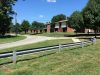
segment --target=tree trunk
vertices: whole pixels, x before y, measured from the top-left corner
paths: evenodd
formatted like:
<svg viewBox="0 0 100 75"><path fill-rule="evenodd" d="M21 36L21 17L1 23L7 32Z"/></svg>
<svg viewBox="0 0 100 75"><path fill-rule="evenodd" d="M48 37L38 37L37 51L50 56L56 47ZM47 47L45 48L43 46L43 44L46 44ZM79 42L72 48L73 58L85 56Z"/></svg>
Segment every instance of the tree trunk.
<svg viewBox="0 0 100 75"><path fill-rule="evenodd" d="M15 33L16 33L16 37L18 33L17 34L17 30Z"/></svg>
<svg viewBox="0 0 100 75"><path fill-rule="evenodd" d="M18 32L17 28L15 32L16 34L17 37Z"/></svg>
<svg viewBox="0 0 100 75"><path fill-rule="evenodd" d="M88 31L88 36L89 34L89 29Z"/></svg>
<svg viewBox="0 0 100 75"><path fill-rule="evenodd" d="M36 34L38 34L38 30L36 30Z"/></svg>
<svg viewBox="0 0 100 75"><path fill-rule="evenodd" d="M31 29L31 33L32 35L32 31Z"/></svg>
<svg viewBox="0 0 100 75"><path fill-rule="evenodd" d="M26 31L25 29L25 33L26 35Z"/></svg>
<svg viewBox="0 0 100 75"><path fill-rule="evenodd" d="M5 32L2 32L1 35L4 36L5 36Z"/></svg>
<svg viewBox="0 0 100 75"><path fill-rule="evenodd" d="M97 37L96 34L96 29L94 30L95 34L95 39Z"/></svg>
<svg viewBox="0 0 100 75"><path fill-rule="evenodd" d="M77 31L75 31L76 35L77 37Z"/></svg>

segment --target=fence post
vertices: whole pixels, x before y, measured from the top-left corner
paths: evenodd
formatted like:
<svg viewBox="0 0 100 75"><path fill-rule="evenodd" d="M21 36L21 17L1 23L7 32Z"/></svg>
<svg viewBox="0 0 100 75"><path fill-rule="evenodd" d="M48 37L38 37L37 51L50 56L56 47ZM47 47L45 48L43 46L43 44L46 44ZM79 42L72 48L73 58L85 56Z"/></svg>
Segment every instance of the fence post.
<svg viewBox="0 0 100 75"><path fill-rule="evenodd" d="M92 44L96 44L96 38L93 38L92 43Z"/></svg>
<svg viewBox="0 0 100 75"><path fill-rule="evenodd" d="M14 49L13 54L13 63L16 64L16 55L17 57L16 52Z"/></svg>
<svg viewBox="0 0 100 75"><path fill-rule="evenodd" d="M84 47L84 43L82 41L81 43L81 47L83 48Z"/></svg>
<svg viewBox="0 0 100 75"><path fill-rule="evenodd" d="M59 53L61 49L61 45L59 43Z"/></svg>

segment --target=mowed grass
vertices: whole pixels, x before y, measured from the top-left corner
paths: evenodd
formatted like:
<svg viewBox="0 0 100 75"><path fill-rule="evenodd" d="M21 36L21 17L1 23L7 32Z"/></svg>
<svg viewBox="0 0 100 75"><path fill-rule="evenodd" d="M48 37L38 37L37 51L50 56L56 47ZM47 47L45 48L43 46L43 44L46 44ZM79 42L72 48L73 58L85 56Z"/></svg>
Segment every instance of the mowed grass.
<svg viewBox="0 0 100 75"><path fill-rule="evenodd" d="M58 39L56 40L49 40L42 42L35 43L21 46L11 48L0 50L0 53L7 52L9 52L15 50L17 51L18 50L26 49L35 48L49 46L63 44L72 43L74 42L70 39Z"/></svg>
<svg viewBox="0 0 100 75"><path fill-rule="evenodd" d="M64 35L69 34L76 34L74 33L62 32L51 32L53 33L48 33L36 34L40 36L44 36L55 37L64 37Z"/></svg>
<svg viewBox="0 0 100 75"><path fill-rule="evenodd" d="M79 48L62 49L60 52L58 49L53 51L42 52L28 55L23 56L19 56L18 59L19 60L23 60L23 61L19 62L16 63L18 64L12 64L4 65L0 66L0 75L100 75L100 40L97 40L97 44L93 45L87 46L83 48L77 47ZM24 62L24 60L24 59L28 59L26 60ZM4 60L3 58L2 60Z"/></svg>
<svg viewBox="0 0 100 75"><path fill-rule="evenodd" d="M0 44L8 43L17 41L22 40L26 38L25 36L7 36L3 37L0 37Z"/></svg>

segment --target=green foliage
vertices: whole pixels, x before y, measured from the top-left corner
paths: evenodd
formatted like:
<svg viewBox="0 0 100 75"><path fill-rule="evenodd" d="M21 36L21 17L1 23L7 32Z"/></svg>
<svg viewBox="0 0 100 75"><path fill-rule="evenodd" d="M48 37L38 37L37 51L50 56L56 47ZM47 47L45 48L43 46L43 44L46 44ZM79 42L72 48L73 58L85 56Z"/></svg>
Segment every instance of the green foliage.
<svg viewBox="0 0 100 75"><path fill-rule="evenodd" d="M38 28L38 22L34 21L32 24L32 28L33 30L37 30Z"/></svg>
<svg viewBox="0 0 100 75"><path fill-rule="evenodd" d="M11 33L15 33L18 34L19 32L19 35L21 31L22 33L21 25L18 23L17 22L15 26L12 22L10 25L10 31Z"/></svg>
<svg viewBox="0 0 100 75"><path fill-rule="evenodd" d="M66 20L66 16L64 14L61 14L54 16L51 21L53 23L63 20Z"/></svg>
<svg viewBox="0 0 100 75"><path fill-rule="evenodd" d="M22 31L21 26L19 23L16 23L15 27L14 25L14 30L16 33L20 33Z"/></svg>
<svg viewBox="0 0 100 75"><path fill-rule="evenodd" d="M72 28L76 29L75 30L80 32L83 28L84 31L84 23L82 14L78 11L74 11L76 12L72 12L74 13L70 16L69 21L70 24Z"/></svg>
<svg viewBox="0 0 100 75"><path fill-rule="evenodd" d="M14 24L12 22L9 27L10 28L10 32L14 32Z"/></svg>
<svg viewBox="0 0 100 75"><path fill-rule="evenodd" d="M89 0L88 4L87 5L83 10L82 13L84 18L84 22L87 28L91 28L95 30L96 30L100 28L100 0Z"/></svg>
<svg viewBox="0 0 100 75"><path fill-rule="evenodd" d="M89 0L88 4L87 5L83 10L82 13L83 13L84 23L86 26L85 27L89 28L94 29L95 33L95 37L96 37L96 33L99 29L100 31L100 0Z"/></svg>
<svg viewBox="0 0 100 75"><path fill-rule="evenodd" d="M32 27L30 27L34 30L43 30L44 26L44 23L40 23L40 22L35 21L32 23Z"/></svg>
<svg viewBox="0 0 100 75"><path fill-rule="evenodd" d="M24 20L21 25L22 29L25 33L25 35L28 31L30 27L30 23L28 21Z"/></svg>
<svg viewBox="0 0 100 75"><path fill-rule="evenodd" d="M0 34L5 35L5 34L9 29L10 23L11 25L12 16L14 13L13 9L12 8L12 7L15 3L17 0L0 0Z"/></svg>

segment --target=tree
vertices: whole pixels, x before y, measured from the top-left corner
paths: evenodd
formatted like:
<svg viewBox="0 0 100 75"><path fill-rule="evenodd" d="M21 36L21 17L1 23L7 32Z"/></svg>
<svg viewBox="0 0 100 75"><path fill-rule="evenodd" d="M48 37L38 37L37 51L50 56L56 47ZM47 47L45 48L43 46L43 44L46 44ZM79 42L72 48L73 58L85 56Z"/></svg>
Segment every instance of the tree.
<svg viewBox="0 0 100 75"><path fill-rule="evenodd" d="M95 33L95 37L96 37L96 33L99 28L100 31L100 0L89 0L89 1L86 6L83 10L82 12L84 20L84 23L87 29L88 28L94 29Z"/></svg>
<svg viewBox="0 0 100 75"><path fill-rule="evenodd" d="M19 23L15 23L17 24L14 26L14 31L16 34L16 35L20 33L22 31L21 26Z"/></svg>
<svg viewBox="0 0 100 75"><path fill-rule="evenodd" d="M30 26L30 23L28 21L24 20L21 25L22 29L25 33L25 35L28 31Z"/></svg>
<svg viewBox="0 0 100 75"><path fill-rule="evenodd" d="M37 34L38 30L41 30L39 31L43 30L44 26L44 23L39 23L41 22L34 21L32 24L32 28L31 29L35 30Z"/></svg>
<svg viewBox="0 0 100 75"><path fill-rule="evenodd" d="M9 27L11 23L12 17L12 16L14 13L13 9L12 8L12 7L15 3L17 0L0 0L0 34L4 36L7 31L9 31Z"/></svg>
<svg viewBox="0 0 100 75"><path fill-rule="evenodd" d="M39 27L38 28L39 30L43 30L44 26L44 23L39 22Z"/></svg>
<svg viewBox="0 0 100 75"><path fill-rule="evenodd" d="M9 27L10 29L10 33L13 33L14 31L14 24L12 22Z"/></svg>
<svg viewBox="0 0 100 75"><path fill-rule="evenodd" d="M84 24L83 17L81 13L82 12L77 11L73 12L73 13L69 18L69 23L73 29L74 28L76 31L77 32L83 32L84 30Z"/></svg>
<svg viewBox="0 0 100 75"><path fill-rule="evenodd" d="M15 35L20 34L21 30L22 32L21 25L18 23L17 22L15 26L12 22L11 24L10 27L10 31L11 33L15 33L17 34Z"/></svg>
<svg viewBox="0 0 100 75"><path fill-rule="evenodd" d="M35 30L37 34L38 26L38 22L36 21L35 20L32 24L32 28L34 31L35 33Z"/></svg>
<svg viewBox="0 0 100 75"><path fill-rule="evenodd" d="M66 16L64 14L60 14L55 16L51 19L52 24L53 23L63 20L66 20Z"/></svg>

